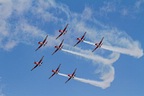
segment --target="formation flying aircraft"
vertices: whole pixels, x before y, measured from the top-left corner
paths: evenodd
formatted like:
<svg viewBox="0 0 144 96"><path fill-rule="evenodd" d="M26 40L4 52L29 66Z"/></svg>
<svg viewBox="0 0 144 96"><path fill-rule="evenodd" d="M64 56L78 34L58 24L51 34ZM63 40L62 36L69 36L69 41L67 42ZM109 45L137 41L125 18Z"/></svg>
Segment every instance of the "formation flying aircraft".
<svg viewBox="0 0 144 96"><path fill-rule="evenodd" d="M59 30L60 34L59 35L56 39L57 39L63 35L64 34L66 34L67 30L66 30L68 26L68 23L63 30Z"/></svg>
<svg viewBox="0 0 144 96"><path fill-rule="evenodd" d="M84 42L82 41L86 38L84 38L86 34L86 31L81 38L77 38L78 42L73 46L75 46L81 42Z"/></svg>
<svg viewBox="0 0 144 96"><path fill-rule="evenodd" d="M103 43L102 43L104 38L104 36L99 43L95 43L95 47L96 45L95 49L91 52L94 52L96 49L101 47Z"/></svg>
<svg viewBox="0 0 144 96"><path fill-rule="evenodd" d="M52 55L57 52L57 51L62 49L63 45L62 45L64 40L64 38L61 43L60 42L59 46L55 46L56 50L52 53Z"/></svg>
<svg viewBox="0 0 144 96"><path fill-rule="evenodd" d="M56 74L58 74L60 66L62 65L60 64L57 68L56 70L52 70L53 74L49 77L49 79L55 75Z"/></svg>
<svg viewBox="0 0 144 96"><path fill-rule="evenodd" d="M37 67L42 65L40 64L44 63L42 62L44 57L43 55L42 57L38 62L34 62L34 64L36 64L31 70L31 71Z"/></svg>
<svg viewBox="0 0 144 96"><path fill-rule="evenodd" d="M38 48L34 51L36 51L43 46L44 46L48 43L46 41L48 36L48 34L43 41L39 41L38 44L39 44Z"/></svg>
<svg viewBox="0 0 144 96"><path fill-rule="evenodd" d="M72 74L68 74L68 78L69 77L67 81L64 83L66 83L70 80L75 77L75 73L77 69L77 67Z"/></svg>

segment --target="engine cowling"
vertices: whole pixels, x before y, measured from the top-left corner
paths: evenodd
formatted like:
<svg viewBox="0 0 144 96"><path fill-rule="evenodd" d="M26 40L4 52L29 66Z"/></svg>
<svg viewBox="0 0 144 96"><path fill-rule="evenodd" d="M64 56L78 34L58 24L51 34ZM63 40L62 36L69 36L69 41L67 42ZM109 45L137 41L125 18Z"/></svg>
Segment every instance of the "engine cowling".
<svg viewBox="0 0 144 96"><path fill-rule="evenodd" d="M63 30L59 30L59 32L63 32Z"/></svg>
<svg viewBox="0 0 144 96"><path fill-rule="evenodd" d="M69 77L71 77L71 74L68 74Z"/></svg>
<svg viewBox="0 0 144 96"><path fill-rule="evenodd" d="M77 38L77 40L81 40L81 38Z"/></svg>
<svg viewBox="0 0 144 96"><path fill-rule="evenodd" d="M58 46L55 46L55 48L58 48Z"/></svg>
<svg viewBox="0 0 144 96"><path fill-rule="evenodd" d="M38 42L38 44L43 44L43 42Z"/></svg>
<svg viewBox="0 0 144 96"><path fill-rule="evenodd" d="M38 64L38 62L34 62L34 64Z"/></svg>
<svg viewBox="0 0 144 96"><path fill-rule="evenodd" d="M96 47L98 44L99 43L95 43Z"/></svg>

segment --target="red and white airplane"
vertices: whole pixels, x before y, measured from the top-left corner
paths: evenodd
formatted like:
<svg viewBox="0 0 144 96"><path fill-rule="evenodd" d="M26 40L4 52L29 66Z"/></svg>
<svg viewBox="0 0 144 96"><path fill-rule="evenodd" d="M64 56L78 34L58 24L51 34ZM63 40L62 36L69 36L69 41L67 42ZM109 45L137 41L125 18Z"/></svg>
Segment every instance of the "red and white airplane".
<svg viewBox="0 0 144 96"><path fill-rule="evenodd" d="M42 65L40 64L44 63L42 61L44 57L43 55L42 57L38 62L34 62L34 64L36 64L31 70L31 71L37 67Z"/></svg>
<svg viewBox="0 0 144 96"><path fill-rule="evenodd" d="M81 42L84 42L82 41L86 38L84 38L86 34L86 31L81 38L77 38L78 42L73 46L75 46Z"/></svg>
<svg viewBox="0 0 144 96"><path fill-rule="evenodd" d="M48 43L46 41L48 36L48 34L43 41L40 41L38 42L39 46L35 51L36 51L43 46L44 46Z"/></svg>
<svg viewBox="0 0 144 96"><path fill-rule="evenodd" d="M63 45L62 45L64 40L64 38L61 43L60 42L59 46L55 46L56 50L52 53L52 55L57 52L57 51L62 49Z"/></svg>
<svg viewBox="0 0 144 96"><path fill-rule="evenodd" d="M75 77L75 73L77 69L77 67L72 74L68 74L68 78L69 77L67 81L64 83L66 83L70 80Z"/></svg>
<svg viewBox="0 0 144 96"><path fill-rule="evenodd" d="M92 52L94 52L96 49L101 47L103 43L102 43L104 38L104 36L99 43L95 43L96 47L95 48Z"/></svg>
<svg viewBox="0 0 144 96"><path fill-rule="evenodd" d="M55 75L56 74L58 74L60 66L62 65L60 64L57 68L56 70L52 70L53 74L49 77L49 79Z"/></svg>
<svg viewBox="0 0 144 96"><path fill-rule="evenodd" d="M56 39L57 39L64 34L66 34L67 30L66 30L68 26L68 23L63 30L59 30L60 34L59 35Z"/></svg>

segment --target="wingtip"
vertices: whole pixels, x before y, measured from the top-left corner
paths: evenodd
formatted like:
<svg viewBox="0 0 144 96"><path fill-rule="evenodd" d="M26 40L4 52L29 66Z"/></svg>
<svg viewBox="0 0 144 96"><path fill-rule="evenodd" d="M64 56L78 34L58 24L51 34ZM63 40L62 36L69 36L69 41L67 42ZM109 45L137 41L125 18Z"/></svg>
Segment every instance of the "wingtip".
<svg viewBox="0 0 144 96"><path fill-rule="evenodd" d="M56 39L57 39L61 36L57 36Z"/></svg>
<svg viewBox="0 0 144 96"><path fill-rule="evenodd" d="M92 50L93 53L95 50Z"/></svg>
<svg viewBox="0 0 144 96"><path fill-rule="evenodd" d="M77 44L74 45L74 46L75 47Z"/></svg>

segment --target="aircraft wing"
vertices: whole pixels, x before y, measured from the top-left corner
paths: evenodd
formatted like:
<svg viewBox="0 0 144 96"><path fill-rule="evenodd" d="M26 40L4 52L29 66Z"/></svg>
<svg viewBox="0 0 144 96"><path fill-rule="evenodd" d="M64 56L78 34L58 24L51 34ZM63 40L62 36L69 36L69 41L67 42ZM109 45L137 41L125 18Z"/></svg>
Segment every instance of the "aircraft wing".
<svg viewBox="0 0 144 96"><path fill-rule="evenodd" d="M99 45L101 45L103 41L104 37L103 37L99 43Z"/></svg>
<svg viewBox="0 0 144 96"><path fill-rule="evenodd" d="M40 48L41 48L43 44L39 45L39 47L34 51L36 51Z"/></svg>
<svg viewBox="0 0 144 96"><path fill-rule="evenodd" d="M95 50L94 48L92 52L94 52L99 46L98 44L95 48Z"/></svg>
<svg viewBox="0 0 144 96"><path fill-rule="evenodd" d="M45 43L47 39L48 35L47 35L43 41L43 43Z"/></svg>
<svg viewBox="0 0 144 96"><path fill-rule="evenodd" d="M56 49L52 54L52 55L58 51L60 48L61 50L62 45L64 41L64 39L63 39L59 46L60 47Z"/></svg>
<svg viewBox="0 0 144 96"><path fill-rule="evenodd" d="M40 63L41 63L44 57L43 55L39 62Z"/></svg>
<svg viewBox="0 0 144 96"><path fill-rule="evenodd" d="M38 64L34 66L31 70L31 71L35 69L38 65Z"/></svg>
<svg viewBox="0 0 144 96"><path fill-rule="evenodd" d="M65 82L66 84L70 79L71 81L71 77Z"/></svg>
<svg viewBox="0 0 144 96"><path fill-rule="evenodd" d="M43 44L39 45L39 47L34 51L36 51L43 46L47 39L48 35L47 35L43 41Z"/></svg>
<svg viewBox="0 0 144 96"><path fill-rule="evenodd" d="M49 79L55 75L57 73L53 73L49 78Z"/></svg>
<svg viewBox="0 0 144 96"><path fill-rule="evenodd" d="M61 65L61 63L56 70L56 72L58 72ZM49 78L49 79L55 75L56 74L58 73L53 73Z"/></svg>
<svg viewBox="0 0 144 96"><path fill-rule="evenodd" d="M103 37L100 42L96 45L96 48L91 52L94 52L97 48L101 47L104 37Z"/></svg>
<svg viewBox="0 0 144 96"><path fill-rule="evenodd" d="M81 39L85 39L84 38L86 34L86 31L83 36L82 35Z"/></svg>
<svg viewBox="0 0 144 96"><path fill-rule="evenodd" d="M60 63L58 67L56 70L57 71L59 71L59 69L61 65Z"/></svg>
<svg viewBox="0 0 144 96"><path fill-rule="evenodd" d="M72 74L72 76L74 76L77 69L77 67Z"/></svg>
<svg viewBox="0 0 144 96"><path fill-rule="evenodd" d="M68 26L68 23L63 30L63 32L65 32Z"/></svg>
<svg viewBox="0 0 144 96"><path fill-rule="evenodd" d="M57 39L62 35L64 34L68 26L68 23L63 30L63 32L59 34L59 36L55 38Z"/></svg>
<svg viewBox="0 0 144 96"><path fill-rule="evenodd" d="M74 46L74 47L82 41L79 40Z"/></svg>
<svg viewBox="0 0 144 96"><path fill-rule="evenodd" d="M81 38L82 39L78 41L74 46L75 46L81 42L84 38L86 34L86 31Z"/></svg>
<svg viewBox="0 0 144 96"><path fill-rule="evenodd" d="M58 39L63 33L63 32L59 34L58 37L55 38Z"/></svg>
<svg viewBox="0 0 144 96"><path fill-rule="evenodd" d="M76 70L78 69L76 68L72 74L72 77L68 77L70 78L64 83L66 83L73 78L74 78Z"/></svg>
<svg viewBox="0 0 144 96"><path fill-rule="evenodd" d="M61 47L64 41L64 39L63 39L59 46L60 47Z"/></svg>
<svg viewBox="0 0 144 96"><path fill-rule="evenodd" d="M57 48L52 54L52 55L58 51L60 49Z"/></svg>

